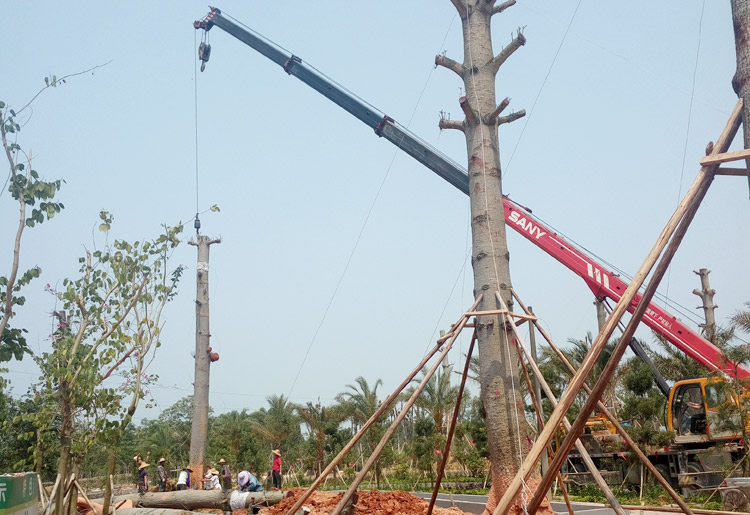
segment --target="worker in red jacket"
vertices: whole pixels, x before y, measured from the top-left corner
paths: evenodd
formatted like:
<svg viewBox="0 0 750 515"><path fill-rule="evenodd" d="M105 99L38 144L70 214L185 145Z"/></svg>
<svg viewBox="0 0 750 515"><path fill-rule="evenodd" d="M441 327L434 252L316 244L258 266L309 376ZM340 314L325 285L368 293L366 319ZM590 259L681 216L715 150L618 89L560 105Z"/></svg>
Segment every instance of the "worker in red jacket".
<svg viewBox="0 0 750 515"><path fill-rule="evenodd" d="M281 453L279 449L275 449L271 451L274 455L272 465L272 469L273 487L276 488L281 489L282 484L281 475L281 465L282 461L281 457Z"/></svg>

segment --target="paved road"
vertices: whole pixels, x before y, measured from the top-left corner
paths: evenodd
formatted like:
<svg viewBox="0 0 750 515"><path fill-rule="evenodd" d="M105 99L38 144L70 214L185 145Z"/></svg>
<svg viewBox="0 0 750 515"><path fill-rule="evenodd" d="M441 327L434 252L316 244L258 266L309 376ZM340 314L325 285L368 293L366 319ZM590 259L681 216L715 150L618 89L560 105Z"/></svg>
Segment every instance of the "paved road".
<svg viewBox="0 0 750 515"><path fill-rule="evenodd" d="M453 494L452 499L453 505L466 512L479 515L481 514L487 501L487 496L473 495ZM572 503L575 513L585 515L614 515L615 512L611 509L605 507L601 504L591 503ZM439 507L451 507L451 494L439 494L436 503ZM553 501L552 506L556 513L568 515L568 512L564 502L559 502ZM431 497L431 493L413 492L413 495L428 499Z"/></svg>

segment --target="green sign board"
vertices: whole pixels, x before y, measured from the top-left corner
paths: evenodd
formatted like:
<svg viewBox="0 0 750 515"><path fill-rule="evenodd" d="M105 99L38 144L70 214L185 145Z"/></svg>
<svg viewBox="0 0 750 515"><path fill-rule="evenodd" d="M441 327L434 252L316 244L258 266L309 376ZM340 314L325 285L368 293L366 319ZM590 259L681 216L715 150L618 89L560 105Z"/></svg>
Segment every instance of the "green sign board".
<svg viewBox="0 0 750 515"><path fill-rule="evenodd" d="M38 509L39 493L37 475L34 473L20 473L16 474L0 475L0 515L38 515Z"/></svg>

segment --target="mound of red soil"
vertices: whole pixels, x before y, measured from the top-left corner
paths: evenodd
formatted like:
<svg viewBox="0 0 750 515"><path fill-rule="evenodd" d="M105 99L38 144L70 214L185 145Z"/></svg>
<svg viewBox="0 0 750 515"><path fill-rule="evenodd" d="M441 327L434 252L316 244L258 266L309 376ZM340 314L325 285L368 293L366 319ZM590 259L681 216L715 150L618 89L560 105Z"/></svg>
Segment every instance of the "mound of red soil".
<svg viewBox="0 0 750 515"><path fill-rule="evenodd" d="M430 502L403 491L385 491L371 490L371 491L358 491L359 498L356 504L355 515L405 515L426 514ZM343 493L337 493L321 491L317 491L310 496L303 505L312 509L310 515L327 515L331 513L343 496ZM294 495L271 507L261 509L260 515L285 515L305 489L289 489ZM434 515L468 515L457 508L440 508L436 506L433 510Z"/></svg>

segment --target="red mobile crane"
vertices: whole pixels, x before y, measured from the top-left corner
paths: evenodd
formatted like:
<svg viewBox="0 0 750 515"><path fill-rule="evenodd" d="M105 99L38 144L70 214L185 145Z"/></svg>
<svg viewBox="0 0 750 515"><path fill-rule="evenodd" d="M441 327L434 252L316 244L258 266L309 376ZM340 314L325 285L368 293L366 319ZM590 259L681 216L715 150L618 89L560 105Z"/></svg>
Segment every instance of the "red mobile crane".
<svg viewBox="0 0 750 515"><path fill-rule="evenodd" d="M455 162L390 118L307 65L298 57L283 50L261 36L242 27L228 18L217 8L212 7L210 13L203 19L194 23L194 28L208 31L215 25L283 67L288 74L295 76L373 128L379 136L384 137L415 158L463 192L468 195L468 177L466 171ZM531 210L515 202L506 196L503 200L506 224L582 278L598 299L609 298L618 302L628 285L621 278L532 215ZM735 365L726 364L721 351L715 346L654 303L650 303L643 320L646 325L711 372L722 372L729 375L735 375ZM210 46L202 42L199 57L205 65L210 54ZM736 373L742 379L750 379L750 372L740 366ZM633 311L640 301L641 296L637 295L629 306L629 311Z"/></svg>
<svg viewBox="0 0 750 515"><path fill-rule="evenodd" d="M410 155L465 194L469 193L467 171L458 164L388 116L346 90L301 60L248 28L242 26L214 6L206 17L193 23L195 28L207 31L216 26L254 49L344 109L374 130L377 135L385 138ZM533 215L531 210L515 202L506 196L503 200L506 224L583 279L599 301L608 298L618 302L629 285L586 252L561 236ZM712 409L716 412L716 405L706 404L706 394L711 381L704 378L678 382L671 390L640 347L631 340L631 349L649 364L663 393L668 396L668 428L676 428L678 444L707 444L716 439L736 439L737 435L710 432ZM746 380L750 379L750 372L743 367L727 362L720 349L654 303L650 303L642 320L647 326L709 371ZM703 424L697 423L699 436L688 430L681 431L676 415L686 402L688 389L700 386L704 401ZM688 465L696 463L694 454L662 452L662 460L672 456L668 463L660 460L660 465L669 468L664 472L672 477L692 471ZM202 72L211 54L211 46L202 41L199 51ZM628 311L633 312L642 298L638 293L628 307ZM707 425L705 416L706 412L710 418ZM694 422L690 429L697 429Z"/></svg>

